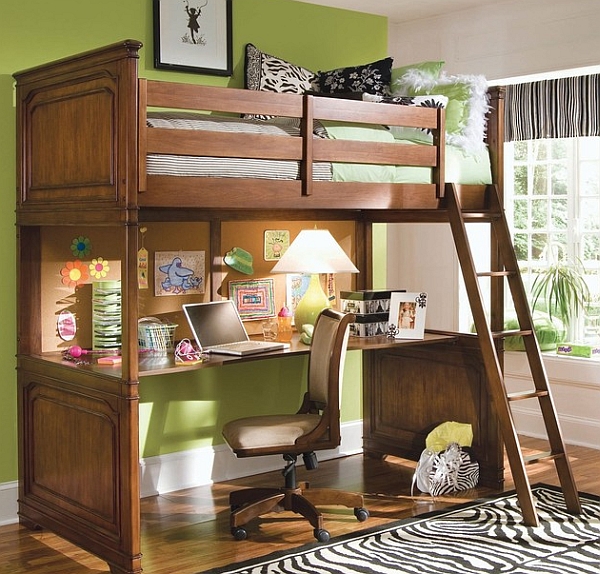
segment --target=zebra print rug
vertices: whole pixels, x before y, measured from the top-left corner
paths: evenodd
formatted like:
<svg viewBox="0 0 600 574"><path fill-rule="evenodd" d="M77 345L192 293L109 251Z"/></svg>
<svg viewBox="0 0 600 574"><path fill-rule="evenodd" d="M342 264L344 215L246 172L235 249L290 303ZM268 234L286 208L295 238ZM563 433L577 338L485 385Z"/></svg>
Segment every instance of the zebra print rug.
<svg viewBox="0 0 600 574"><path fill-rule="evenodd" d="M553 487L538 485L533 487L540 527L524 527L515 493L508 493L493 499L483 499L436 513L400 521L386 527L359 532L332 540L324 544L313 543L284 553L275 553L261 559L208 571L212 574L376 574L598 574L600 570L600 498L585 494L580 495L584 513L577 517L566 512L562 493Z"/></svg>

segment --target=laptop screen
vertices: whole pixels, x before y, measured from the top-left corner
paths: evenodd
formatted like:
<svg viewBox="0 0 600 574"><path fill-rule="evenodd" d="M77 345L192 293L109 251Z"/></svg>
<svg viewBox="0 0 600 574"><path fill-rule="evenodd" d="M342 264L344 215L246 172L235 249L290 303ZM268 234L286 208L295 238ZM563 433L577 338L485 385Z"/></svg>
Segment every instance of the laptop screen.
<svg viewBox="0 0 600 574"><path fill-rule="evenodd" d="M229 300L183 305L184 312L197 342L202 348L248 340L248 336L233 301Z"/></svg>

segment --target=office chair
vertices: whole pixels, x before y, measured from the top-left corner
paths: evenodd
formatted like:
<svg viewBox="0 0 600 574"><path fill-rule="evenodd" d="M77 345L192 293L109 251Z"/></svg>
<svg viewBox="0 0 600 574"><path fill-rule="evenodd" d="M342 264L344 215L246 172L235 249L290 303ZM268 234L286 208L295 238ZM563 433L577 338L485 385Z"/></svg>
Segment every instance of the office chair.
<svg viewBox="0 0 600 574"><path fill-rule="evenodd" d="M340 444L340 424L339 391L349 333L348 326L354 319L354 315L342 313L326 308L317 317L309 356L308 387L301 406L296 414L256 416L230 421L224 425L223 436L238 458L282 454L286 465L282 472L284 479L284 486L280 488L249 488L233 491L229 498L231 510L230 522L232 535L239 541L248 538L244 525L254 518L273 511L293 511L305 517L314 528L314 536L320 542L327 542L331 536L323 527L323 517L316 505L341 505L354 509L354 514L359 521L365 521L370 514L363 506L364 502L362 494L325 489L310 489L307 483L296 483L296 463L298 456L302 455L307 470L315 470L318 465L315 451L334 448Z"/></svg>

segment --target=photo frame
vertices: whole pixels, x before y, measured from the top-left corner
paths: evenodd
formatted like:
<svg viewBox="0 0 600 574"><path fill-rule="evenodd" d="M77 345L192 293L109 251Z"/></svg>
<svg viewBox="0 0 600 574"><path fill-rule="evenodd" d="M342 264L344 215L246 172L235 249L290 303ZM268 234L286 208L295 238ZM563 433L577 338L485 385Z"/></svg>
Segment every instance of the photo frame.
<svg viewBox="0 0 600 574"><path fill-rule="evenodd" d="M256 280L238 281L230 281L228 286L229 292L229 298L232 299L237 308L241 318L245 320L262 319L275 317L274 279L254 279Z"/></svg>
<svg viewBox="0 0 600 574"><path fill-rule="evenodd" d="M393 292L391 295L389 319L389 328L394 333L394 338L403 339L424 339L425 322L427 303L427 293L421 292Z"/></svg>
<svg viewBox="0 0 600 574"><path fill-rule="evenodd" d="M264 231L264 261L278 261L283 255L290 245L290 234L289 230L274 230L270 229Z"/></svg>
<svg viewBox="0 0 600 574"><path fill-rule="evenodd" d="M154 0L154 64L156 68L223 76L231 76L233 68L232 59L232 0L164 0Z"/></svg>

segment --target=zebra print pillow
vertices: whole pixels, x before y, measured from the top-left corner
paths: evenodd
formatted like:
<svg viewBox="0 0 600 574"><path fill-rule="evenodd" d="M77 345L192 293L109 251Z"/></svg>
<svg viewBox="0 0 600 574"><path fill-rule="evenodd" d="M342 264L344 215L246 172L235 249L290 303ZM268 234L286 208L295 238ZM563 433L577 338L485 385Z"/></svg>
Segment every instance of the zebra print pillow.
<svg viewBox="0 0 600 574"><path fill-rule="evenodd" d="M318 89L317 74L307 69L290 63L285 60L268 54L257 49L253 44L249 43L246 47L245 58L245 85L246 89L284 93L302 94L306 91Z"/></svg>

